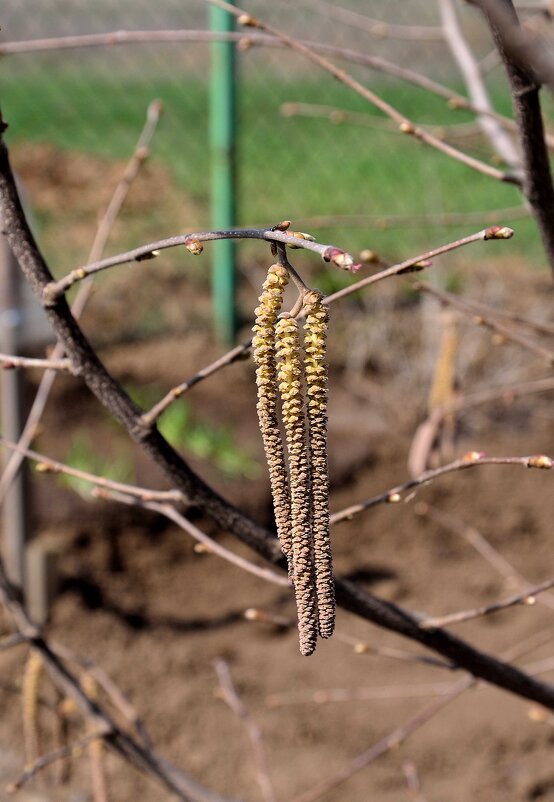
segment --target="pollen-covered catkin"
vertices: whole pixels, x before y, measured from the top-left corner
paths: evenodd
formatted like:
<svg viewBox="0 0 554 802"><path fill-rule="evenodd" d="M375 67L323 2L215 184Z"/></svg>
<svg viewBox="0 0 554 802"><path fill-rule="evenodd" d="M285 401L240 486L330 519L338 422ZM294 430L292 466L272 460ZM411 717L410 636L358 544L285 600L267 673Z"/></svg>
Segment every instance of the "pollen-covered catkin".
<svg viewBox="0 0 554 802"><path fill-rule="evenodd" d="M282 550L289 562L289 573L292 577L292 559L290 525L290 501L283 446L277 418L277 378L275 346L275 324L282 305L284 290L288 281L288 271L279 264L270 266L260 299L260 304L255 311L256 317L253 341L253 354L256 365L256 378L258 399L257 408L259 422L266 458L268 465L277 531Z"/></svg>
<svg viewBox="0 0 554 802"><path fill-rule="evenodd" d="M319 633L324 638L331 636L335 623L335 599L330 536L328 459L327 454L327 407L328 383L326 353L326 343L328 324L328 309L323 303L323 296L317 292L311 292L303 299L306 316L304 327L305 368L308 402L307 410L312 498L312 524L316 581L318 605Z"/></svg>
<svg viewBox="0 0 554 802"><path fill-rule="evenodd" d="M298 619L300 650L303 655L309 655L314 651L317 638L317 601L315 585L313 545L311 527L310 480L305 422L302 368L299 329L298 322L286 314L276 324L276 337L278 384L282 402L282 414L288 449L292 546L293 573Z"/></svg>

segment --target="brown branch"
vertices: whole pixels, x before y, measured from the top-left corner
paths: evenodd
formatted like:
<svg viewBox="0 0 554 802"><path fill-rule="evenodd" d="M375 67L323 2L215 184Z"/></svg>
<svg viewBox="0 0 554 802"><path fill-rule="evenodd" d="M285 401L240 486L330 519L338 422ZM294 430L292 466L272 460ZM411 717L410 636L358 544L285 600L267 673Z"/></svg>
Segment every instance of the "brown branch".
<svg viewBox="0 0 554 802"><path fill-rule="evenodd" d="M155 499L163 501L183 502L184 498L182 493L177 490L159 491L119 482L78 469L62 463L33 450L23 448L18 445L0 437L0 445L13 450L38 463L35 469L40 473L62 473L94 484L105 489L124 493L129 496L133 496L146 501Z"/></svg>
<svg viewBox="0 0 554 802"><path fill-rule="evenodd" d="M366 655L381 656L405 662L413 662L445 669L451 671L457 668L454 664L441 660L429 655L415 653L391 647L378 647L342 632L336 629L332 638L353 648L354 653L358 655ZM292 619L255 608L248 608L244 613L244 618L248 621L263 623L269 623L282 629L296 629L296 621Z"/></svg>
<svg viewBox="0 0 554 802"><path fill-rule="evenodd" d="M419 625L425 629L431 629L444 627L452 623L459 623L481 617L487 616L493 613L521 604L530 605L534 605L536 601L535 597L544 591L548 590L554 586L554 578L529 588L524 591L511 596L503 600L470 610L461 611L443 616L426 618Z"/></svg>
<svg viewBox="0 0 554 802"><path fill-rule="evenodd" d="M103 733L90 733L70 745L65 746L39 757L26 767L20 775L11 783L6 788L7 794L13 794L21 788L41 771L53 763L78 754L87 746L96 740L103 737Z"/></svg>
<svg viewBox="0 0 554 802"><path fill-rule="evenodd" d="M545 455L537 455L518 457L489 457L481 452L473 451L467 453L463 457L436 469L427 470L419 476L387 490L377 495L338 511L331 516L331 523L336 524L342 521L351 519L362 512L383 503L397 503L411 500L414 496L413 492L403 499L401 494L427 484L444 475L478 466L497 465L518 465L529 468L552 469L553 465L553 460Z"/></svg>
<svg viewBox="0 0 554 802"><path fill-rule="evenodd" d="M335 774L319 783L314 787L294 798L291 802L313 802L340 785L384 754L398 747L412 734L419 729L474 684L474 680L469 678L452 685L450 693L433 701L389 734L380 740L367 750L356 757Z"/></svg>
<svg viewBox="0 0 554 802"><path fill-rule="evenodd" d="M424 502L416 504L414 511L417 515L423 516L434 521L446 529L461 537L475 549L492 567L506 579L509 586L519 588L527 592L532 587L532 583L513 567L503 555L474 527L467 524L453 514L440 510ZM554 610L554 595L547 593L541 593L537 600L537 602Z"/></svg>
<svg viewBox="0 0 554 802"><path fill-rule="evenodd" d="M153 100L147 108L146 121L140 134L131 157L98 224L94 240L87 261L93 261L100 258L112 229L133 182L137 176L148 155L151 142L159 121L162 108L160 101ZM19 445L24 449L30 446L34 438L56 376L54 371L48 369L43 376L19 440ZM5 467L0 480L0 503L4 500L6 493L19 469L24 453L15 451ZM92 290L92 281L82 284L72 306L72 314L77 319L81 316ZM64 351L62 345L58 342L52 354L53 359L62 358Z"/></svg>
<svg viewBox="0 0 554 802"><path fill-rule="evenodd" d="M361 280L330 295L326 299L326 303L333 303L340 299L391 276L409 272L414 268L416 272L430 266L430 260L438 256L475 242L501 239L510 239L513 235L513 230L504 226L492 226L468 236L431 250L392 266Z"/></svg>
<svg viewBox="0 0 554 802"><path fill-rule="evenodd" d="M53 370L59 372L71 372L71 363L69 359L43 359L22 357L14 355L0 354L0 361L4 370L16 368L38 368L46 370Z"/></svg>
<svg viewBox="0 0 554 802"><path fill-rule="evenodd" d="M276 802L276 796L270 779L265 748L263 741L262 730L252 717L249 711L238 694L231 677L228 665L223 659L218 659L213 662L219 680L221 697L236 715L242 720L252 747L252 751L256 768L256 774L259 787L265 802Z"/></svg>
<svg viewBox="0 0 554 802"><path fill-rule="evenodd" d="M323 0L302 0L302 5L307 5L327 18L341 22L346 25L368 33L378 39L397 39L409 41L427 41L442 42L444 38L442 29L437 26L405 25L397 25L383 20L371 18L367 16Z"/></svg>
<svg viewBox="0 0 554 802"><path fill-rule="evenodd" d="M456 309L472 319L476 323L489 329L500 335L503 339L508 340L524 348L545 361L550 366L554 366L554 352L537 344L536 342L506 326L485 313L477 313L471 304L453 294L420 282L414 282L414 288L438 299L443 303Z"/></svg>
<svg viewBox="0 0 554 802"><path fill-rule="evenodd" d="M492 111L492 105L483 78L476 60L463 34L453 0L440 0L439 5L444 37L459 68L472 102L476 106ZM512 141L499 122L490 116L478 115L478 123L481 129L497 153L517 174L521 174L521 159Z"/></svg>
<svg viewBox="0 0 554 802"><path fill-rule="evenodd" d="M298 40L294 39L281 31L248 14L241 9L222 0L206 0L210 3L226 10L238 18L239 23L264 31L276 37L292 50L301 54L330 74L336 79L365 99L397 123L402 132L419 140L473 169L492 178L520 186L518 177L504 172L466 154L442 141L415 124L395 108L343 70Z"/></svg>
<svg viewBox="0 0 554 802"><path fill-rule="evenodd" d="M540 47L529 48L525 45L524 52L519 52L516 42L531 38L521 28L512 0L470 0L483 11L489 24L494 41L501 56L510 86L516 120L518 124L524 172L523 191L533 212L550 266L554 272L554 189L547 149L539 96L540 85L532 68L535 67ZM550 67L551 88L554 77L553 63Z"/></svg>
<svg viewBox="0 0 554 802"><path fill-rule="evenodd" d="M347 688L320 688L305 690L295 690L278 693L271 693L265 697L265 705L270 708L275 708L305 704L313 704L317 705L336 704L358 701L405 699L449 695L452 690L452 682L432 683L411 683L403 685L375 685L367 687Z"/></svg>
<svg viewBox="0 0 554 802"><path fill-rule="evenodd" d="M85 718L94 727L95 737L102 737L107 745L115 752L142 771L151 775L184 802L231 802L198 784L182 771L176 769L161 758L151 749L146 747L121 730L97 701L91 700L83 690L78 680L54 652L33 623L22 606L15 589L9 583L2 563L0 560L0 601L9 612L18 631L29 640L33 650L39 653L54 683L64 695L72 699Z"/></svg>
<svg viewBox="0 0 554 802"><path fill-rule="evenodd" d="M271 562L283 562L279 547L275 538L226 501L201 480L156 430L145 431L140 419L141 411L105 369L72 316L64 298L59 298L46 312L52 326L89 389L141 446L190 502L200 507L220 525ZM554 687L527 675L518 669L478 650L444 630L424 631L419 627L417 619L401 608L364 591L345 579L336 581L337 602L344 608L383 627L423 644L477 676L514 693L554 709ZM53 279L29 229L16 190L5 144L0 142L0 210L7 239L23 271L38 297L42 297L44 289Z"/></svg>
<svg viewBox="0 0 554 802"><path fill-rule="evenodd" d="M222 546L195 526L175 509L172 505L146 500L136 496L131 496L111 490L99 489L92 491L92 495L97 498L107 498L125 504L141 507L159 513L175 523L205 547L206 551L213 553L234 565L264 580L281 587L291 588L287 578L267 568L258 566Z"/></svg>
<svg viewBox="0 0 554 802"><path fill-rule="evenodd" d="M515 399L525 395L546 392L554 390L554 379L549 378L527 382L523 382L512 385L505 385L501 387L496 387L465 395L458 399L451 402L448 412L455 412L464 411L473 407L499 400L509 405Z"/></svg>
<svg viewBox="0 0 554 802"><path fill-rule="evenodd" d="M70 273L58 280L50 280L42 289L43 306L50 307L72 286L87 277L109 268L136 261L138 262L155 258L161 250L180 246L184 246L196 255L202 253L202 242L230 239L258 239L276 243L280 242L289 246L309 250L317 254L325 261L334 263L337 267L355 272L359 267L351 255L335 246L323 244L294 235L299 232L290 233L272 228L264 229L242 229L198 232L167 238L141 246L130 251L112 256L74 269Z"/></svg>

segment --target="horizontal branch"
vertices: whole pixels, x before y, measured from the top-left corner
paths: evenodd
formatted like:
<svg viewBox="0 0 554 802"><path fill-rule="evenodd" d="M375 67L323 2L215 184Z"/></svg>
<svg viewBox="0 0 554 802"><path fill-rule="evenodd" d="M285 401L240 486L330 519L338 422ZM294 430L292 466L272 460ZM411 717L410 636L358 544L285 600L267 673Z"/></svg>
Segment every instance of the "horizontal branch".
<svg viewBox="0 0 554 802"><path fill-rule="evenodd" d="M401 494L427 484L444 475L479 466L496 465L517 465L529 468L552 469L554 465L553 460L545 455L537 455L518 457L489 457L481 452L473 451L468 453L461 458L439 468L426 471L416 478L409 480L371 498L345 508L331 516L331 523L336 524L346 520L350 520L362 512L383 503L397 503L413 499L413 494L403 499Z"/></svg>
<svg viewBox="0 0 554 802"><path fill-rule="evenodd" d="M536 600L535 597L541 593L554 587L554 579L550 579L542 583L528 588L524 591L513 595L503 600L476 608L469 610L465 610L443 616L425 618L419 625L424 629L432 629L441 628L453 623L459 623L490 615L491 614L521 604L530 605L534 605Z"/></svg>
<svg viewBox="0 0 554 802"><path fill-rule="evenodd" d="M303 237L300 232L290 233L272 228L263 229L243 229L197 232L168 238L144 245L127 252L119 254L76 268L59 280L49 282L42 291L43 304L47 307L52 305L73 285L89 276L108 268L133 262L138 262L154 258L162 250L179 246L183 246L197 255L203 250L201 243L209 241L226 240L258 239L270 242L280 242L288 246L311 251L319 255L324 261L331 262L340 268L355 272L360 267L350 254L335 246L317 243L312 238L308 239Z"/></svg>
<svg viewBox="0 0 554 802"><path fill-rule="evenodd" d="M53 459L33 450L22 447L0 436L0 446L7 448L24 456L37 463L36 470L41 473L50 473L55 474L60 473L77 478L108 490L116 491L146 501L152 500L169 501L178 503L184 501L183 494L177 490L158 491L112 480L75 468Z"/></svg>
<svg viewBox="0 0 554 802"><path fill-rule="evenodd" d="M68 359L43 359L22 357L14 355L2 354L0 356L0 362L5 370L17 368L39 368L45 370L53 370L59 372L65 372L72 373L71 361Z"/></svg>
<svg viewBox="0 0 554 802"><path fill-rule="evenodd" d="M414 267L416 272L432 265L429 261L436 257L476 242L482 241L510 239L513 235L513 230L504 226L493 226L460 239L448 243L387 268L378 273L358 281L328 296L325 300L326 304L333 303L358 291L363 288L395 275L411 272Z"/></svg>
<svg viewBox="0 0 554 802"><path fill-rule="evenodd" d="M527 350L543 360L550 366L554 366L554 352L538 344L534 341L499 322L495 318L484 312L477 313L470 303L455 295L420 282L414 282L414 288L436 298L444 304L456 309L472 319L474 323L492 330L503 338L512 342Z"/></svg>

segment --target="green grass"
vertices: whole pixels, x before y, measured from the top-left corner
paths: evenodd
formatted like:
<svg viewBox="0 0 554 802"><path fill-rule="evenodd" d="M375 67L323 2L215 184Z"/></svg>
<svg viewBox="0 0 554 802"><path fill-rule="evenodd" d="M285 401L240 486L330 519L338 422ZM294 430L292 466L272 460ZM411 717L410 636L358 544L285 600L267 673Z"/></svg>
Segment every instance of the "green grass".
<svg viewBox="0 0 554 802"><path fill-rule="evenodd" d="M362 214L385 216L485 210L519 205L522 199L516 188L484 177L407 136L307 118L284 118L278 113L282 102L307 101L377 114L364 100L329 78L293 80L289 74L278 83L274 77L252 70L243 76L239 108L239 224L264 224L285 218L298 221L311 216ZM10 125L10 141L33 140L50 142L61 148L120 158L128 157L143 122L146 106L154 96L163 99L166 111L153 145L156 156L170 168L177 183L197 205L199 221L209 222L210 160L208 141L208 101L205 80L153 72L144 77L124 72L120 75L95 65L80 70L74 61L51 70L47 58L36 58L25 72L8 60L1 88L4 114ZM353 251L369 247L390 258L410 255L477 228L463 225L445 230L416 227L390 230L349 228L338 224L330 229L309 229L323 241L332 242ZM457 123L469 119L465 113L449 111L444 101L419 90L385 83L380 86L371 86L415 121L438 124ZM510 253L524 253L528 259L544 265L544 259L532 221L513 223L518 235L510 245ZM242 255L260 254L260 243L244 246ZM509 111L509 98L500 95L495 101L502 111Z"/></svg>

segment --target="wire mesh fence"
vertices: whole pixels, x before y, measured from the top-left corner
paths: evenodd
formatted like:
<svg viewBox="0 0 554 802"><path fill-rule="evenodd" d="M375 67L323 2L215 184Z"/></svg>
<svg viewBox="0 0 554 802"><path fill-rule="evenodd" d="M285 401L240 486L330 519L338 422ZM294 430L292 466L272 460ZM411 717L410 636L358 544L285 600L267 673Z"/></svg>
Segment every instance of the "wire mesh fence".
<svg viewBox="0 0 554 802"><path fill-rule="evenodd" d="M150 177L151 200L146 211L153 238L210 224L210 150L208 145L210 56L208 5L200 0L165 0L154 5L142 2L99 2L92 5L81 0L5 0L1 35L4 42L88 34L107 35L93 46L14 53L1 61L3 112L10 125L15 164L24 177L39 172L73 170L73 191L65 193L53 207L44 196L35 200L35 212L47 251L61 271L79 259L79 241L59 249L56 238L47 233L60 217L82 226L94 224L93 201L87 185L98 188L98 176L109 175L110 162L128 157L149 101L158 96L166 109L154 147L154 162L160 169ZM489 179L406 135L377 109L302 56L281 47L260 45L257 33L242 27L238 34L237 225L263 225L287 218L326 241L336 242L352 250L369 248L392 258L417 251L458 233L467 233L466 213L485 224L496 221L494 210L522 207L521 195L514 186ZM351 2L336 6L323 0L265 2L250 2L249 11L295 37L393 63L467 94L444 35L439 4L424 2ZM332 48L327 55L386 101L440 139L491 165L495 157L467 112L454 109L447 99L388 73L342 58ZM479 18L467 8L462 15L463 31L479 63L497 109L509 114L509 99ZM531 222L518 223L524 249L539 259ZM171 212L156 199L165 195L171 186ZM507 225L525 211L499 217ZM126 31L134 41L125 43L125 35L108 36L115 31ZM128 221L128 238L134 237L133 223Z"/></svg>

